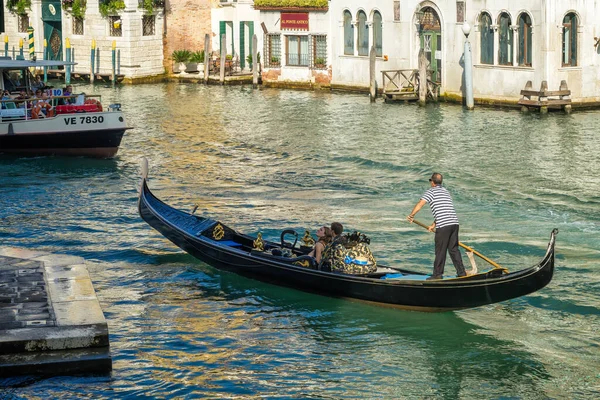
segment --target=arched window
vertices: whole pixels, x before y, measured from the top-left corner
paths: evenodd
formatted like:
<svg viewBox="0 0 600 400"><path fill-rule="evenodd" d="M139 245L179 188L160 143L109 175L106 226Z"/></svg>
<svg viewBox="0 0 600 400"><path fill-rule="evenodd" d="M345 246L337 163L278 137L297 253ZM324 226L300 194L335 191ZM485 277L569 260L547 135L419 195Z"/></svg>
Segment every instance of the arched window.
<svg viewBox="0 0 600 400"><path fill-rule="evenodd" d="M367 22L367 17L364 11L359 11L357 15L357 40L358 56L368 56L369 50L369 38Z"/></svg>
<svg viewBox="0 0 600 400"><path fill-rule="evenodd" d="M521 66L532 66L532 24L530 16L526 13L522 13L519 17L519 37L518 60L518 64Z"/></svg>
<svg viewBox="0 0 600 400"><path fill-rule="evenodd" d="M354 32L352 22L352 16L349 10L345 10L343 16L344 38L344 55L354 55Z"/></svg>
<svg viewBox="0 0 600 400"><path fill-rule="evenodd" d="M511 20L509 14L505 13L501 13L499 17L498 23L499 27L499 54L498 61L500 65L512 65L513 61L513 31L511 28Z"/></svg>
<svg viewBox="0 0 600 400"><path fill-rule="evenodd" d="M490 15L486 13L482 13L480 19L480 30L481 52L481 64L493 64L494 60L493 58L494 50L494 33L492 25L492 20Z"/></svg>
<svg viewBox="0 0 600 400"><path fill-rule="evenodd" d="M577 66L577 27L578 23L576 13L569 13L564 17L563 22L562 47L562 66Z"/></svg>
<svg viewBox="0 0 600 400"><path fill-rule="evenodd" d="M376 51L376 56L380 57L383 55L382 48L382 19L381 14L376 10L373 15L373 38L374 44Z"/></svg>

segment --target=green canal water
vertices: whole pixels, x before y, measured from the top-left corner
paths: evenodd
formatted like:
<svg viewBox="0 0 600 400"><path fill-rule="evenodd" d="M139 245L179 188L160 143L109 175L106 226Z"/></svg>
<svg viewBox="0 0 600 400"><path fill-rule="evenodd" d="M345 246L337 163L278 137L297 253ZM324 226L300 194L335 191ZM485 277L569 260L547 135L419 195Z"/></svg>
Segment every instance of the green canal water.
<svg viewBox="0 0 600 400"><path fill-rule="evenodd" d="M600 112L524 116L517 111L483 109L467 112L454 105L370 104L367 96L169 83L118 88L79 86L78 90L103 94L103 103L121 102L131 127L115 160L46 157L34 158L0 157L0 244L85 256L90 274L109 325L114 370L106 376L0 378L0 393L9 398L310 398L584 399L600 397L600 243ZM441 172L454 198L461 224L461 240L513 271L536 264L543 255L552 229L558 227L556 272L553 281L541 291L519 299L470 310L440 314L399 311L272 286L213 269L179 250L138 218L136 204L140 158L148 157L152 191L169 203L188 211L197 202L204 214L215 216L238 230L276 240L285 228L316 230L321 225L335 220L369 235L378 261L426 272L432 270L433 236L404 219L422 194L432 171ZM432 214L424 209L417 219L430 223Z"/></svg>

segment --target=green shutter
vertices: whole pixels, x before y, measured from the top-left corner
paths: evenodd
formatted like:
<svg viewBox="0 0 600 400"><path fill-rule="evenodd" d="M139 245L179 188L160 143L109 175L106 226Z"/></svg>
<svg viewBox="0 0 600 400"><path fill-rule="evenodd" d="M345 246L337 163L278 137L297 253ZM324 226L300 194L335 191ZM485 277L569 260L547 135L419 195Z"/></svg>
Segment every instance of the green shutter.
<svg viewBox="0 0 600 400"><path fill-rule="evenodd" d="M251 21L248 22L249 34L249 44L250 54L253 54L254 52L253 45L254 27L254 23ZM257 60L253 60L253 63L257 63Z"/></svg>
<svg viewBox="0 0 600 400"><path fill-rule="evenodd" d="M245 54L245 23L244 21L240 21L239 26L239 33L240 37L239 42L240 50L239 48L240 60L240 68L243 69L245 68L246 55Z"/></svg>
<svg viewBox="0 0 600 400"><path fill-rule="evenodd" d="M219 57L221 53L223 48L222 37L223 34L226 34L226 22L224 21L220 21L219 24L220 28L219 41L220 46L220 50Z"/></svg>

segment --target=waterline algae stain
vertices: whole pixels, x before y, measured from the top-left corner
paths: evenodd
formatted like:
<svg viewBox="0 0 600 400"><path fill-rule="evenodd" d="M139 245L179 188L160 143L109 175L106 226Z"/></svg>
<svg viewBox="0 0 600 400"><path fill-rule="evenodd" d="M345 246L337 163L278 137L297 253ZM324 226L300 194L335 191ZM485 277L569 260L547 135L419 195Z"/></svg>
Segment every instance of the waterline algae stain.
<svg viewBox="0 0 600 400"><path fill-rule="evenodd" d="M100 92L107 101L135 105L123 109L132 127L115 160L0 157L0 241L4 244L83 256L109 326L113 369L111 375L0 380L3 392L22 397L112 397L229 398L233 397L334 398L594 398L600 390L598 346L600 287L596 270L599 263L600 145L597 140L598 112L541 116L485 109L466 114L460 107L441 105L422 108L400 105L370 104L364 96L191 85L161 84L111 89L85 87L80 90ZM461 221L461 241L510 269L535 263L546 246L547 234L556 226L560 231L554 281L533 295L477 309L441 314L405 312L309 294L265 284L213 269L180 251L144 223L135 213L140 157L149 157L152 189L180 209L191 210L195 203L242 231L275 240L283 229L312 230L330 221L342 221L347 230L359 229L372 237L371 247L379 261L429 272L433 258L433 236L403 221L434 171L443 172ZM425 213L419 219L430 222L431 216Z"/></svg>

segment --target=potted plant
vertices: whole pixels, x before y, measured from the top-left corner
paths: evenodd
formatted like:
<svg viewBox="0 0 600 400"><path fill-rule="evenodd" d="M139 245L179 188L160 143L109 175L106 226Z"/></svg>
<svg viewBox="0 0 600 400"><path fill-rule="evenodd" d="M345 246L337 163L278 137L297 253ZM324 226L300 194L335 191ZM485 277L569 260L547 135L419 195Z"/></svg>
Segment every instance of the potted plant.
<svg viewBox="0 0 600 400"><path fill-rule="evenodd" d="M315 68L322 69L326 68L325 67L325 59L321 57L317 57L316 59L315 57Z"/></svg>
<svg viewBox="0 0 600 400"><path fill-rule="evenodd" d="M173 71L174 73L178 73L182 71L185 71L186 67L185 63L188 61L191 56L191 52L188 50L175 50L172 54L172 58L174 63L173 66Z"/></svg>
<svg viewBox="0 0 600 400"><path fill-rule="evenodd" d="M86 0L62 0L62 7L65 11L69 13L75 18L84 18L86 10Z"/></svg>
<svg viewBox="0 0 600 400"><path fill-rule="evenodd" d="M110 15L117 15L120 11L125 9L125 4L124 0L100 0L99 7L100 14L104 17L108 17Z"/></svg>
<svg viewBox="0 0 600 400"><path fill-rule="evenodd" d="M165 0L139 0L138 3L138 7L144 9L146 13L150 15L154 14L155 8L163 8L165 3Z"/></svg>
<svg viewBox="0 0 600 400"><path fill-rule="evenodd" d="M19 15L23 15L27 14L27 10L31 10L31 0L8 0L6 4L6 7L12 12Z"/></svg>
<svg viewBox="0 0 600 400"><path fill-rule="evenodd" d="M186 72L197 72L198 70L198 64L200 64L204 63L205 55L204 50L200 51L198 51L190 53L190 57L187 61L185 69Z"/></svg>
<svg viewBox="0 0 600 400"><path fill-rule="evenodd" d="M275 56L271 56L270 62L270 66L273 67L279 67L280 65L280 61L279 57Z"/></svg>
<svg viewBox="0 0 600 400"><path fill-rule="evenodd" d="M246 61L247 61L249 65L249 69L252 70L253 68L253 58L251 54L246 57ZM260 52L257 52L257 65L260 64Z"/></svg>

